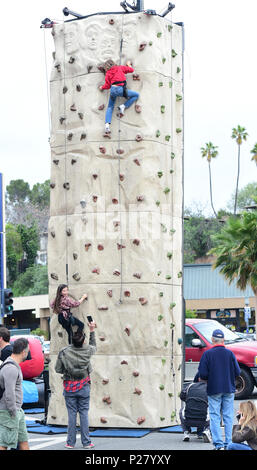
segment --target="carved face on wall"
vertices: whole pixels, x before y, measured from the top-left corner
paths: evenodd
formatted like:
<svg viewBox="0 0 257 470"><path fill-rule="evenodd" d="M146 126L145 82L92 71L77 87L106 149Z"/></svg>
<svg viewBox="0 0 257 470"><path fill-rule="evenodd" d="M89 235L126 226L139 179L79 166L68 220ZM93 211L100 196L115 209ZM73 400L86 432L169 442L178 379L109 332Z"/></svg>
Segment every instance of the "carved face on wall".
<svg viewBox="0 0 257 470"><path fill-rule="evenodd" d="M77 36L77 29L75 24L69 24L71 25L66 26L64 30L64 38L66 51L68 55L73 54L77 51L79 50L79 44Z"/></svg>
<svg viewBox="0 0 257 470"><path fill-rule="evenodd" d="M85 31L86 44L87 48L91 51L95 51L98 49L100 38L100 32L101 30L99 26L95 23L88 26Z"/></svg>
<svg viewBox="0 0 257 470"><path fill-rule="evenodd" d="M104 32L102 38L100 42L99 57L100 61L105 61L109 59L117 60L119 48L119 39L117 34L117 36L108 32Z"/></svg>

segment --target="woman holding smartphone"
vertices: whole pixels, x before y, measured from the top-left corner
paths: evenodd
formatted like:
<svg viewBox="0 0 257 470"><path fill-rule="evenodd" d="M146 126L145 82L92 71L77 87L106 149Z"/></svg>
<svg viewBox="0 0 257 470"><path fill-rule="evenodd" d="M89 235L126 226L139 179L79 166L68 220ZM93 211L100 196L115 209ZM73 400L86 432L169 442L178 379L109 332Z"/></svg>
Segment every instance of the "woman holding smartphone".
<svg viewBox="0 0 257 470"><path fill-rule="evenodd" d="M257 411L256 407L252 401L240 402L239 413L237 414L238 424L233 426L232 439L232 443L228 445L227 450L257 450Z"/></svg>
<svg viewBox="0 0 257 470"><path fill-rule="evenodd" d="M87 294L84 294L81 299L77 301L72 299L69 295L68 286L64 284L58 286L55 299L51 303L50 305L53 309L54 313L58 314L58 321L67 332L68 334L68 338L69 344L71 344L72 336L72 326L74 325L78 326L78 331L83 331L84 327L84 323L82 322L72 315L70 309L79 307L81 303L87 299Z"/></svg>

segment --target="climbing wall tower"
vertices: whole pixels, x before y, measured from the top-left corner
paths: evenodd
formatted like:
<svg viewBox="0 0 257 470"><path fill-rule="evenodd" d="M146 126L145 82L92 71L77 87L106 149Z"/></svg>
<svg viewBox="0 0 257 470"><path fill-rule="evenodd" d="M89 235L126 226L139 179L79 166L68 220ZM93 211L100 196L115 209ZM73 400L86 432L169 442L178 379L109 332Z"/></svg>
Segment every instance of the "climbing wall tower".
<svg viewBox="0 0 257 470"><path fill-rule="evenodd" d="M147 16L143 12L97 15L56 25L53 30L55 49L51 80L51 116L52 122L51 145L51 211L49 223L49 299L53 300L58 284L68 282L70 292L77 300L86 291L88 300L72 312L87 325L86 315L91 314L96 322L97 353L92 359L93 366L90 411L90 425L96 427L151 427L168 426L177 422L183 357L181 340L182 336L182 172L183 144L182 27L158 16ZM99 86L104 83L104 74L97 68L109 58L123 65L129 60L133 63L134 73L127 76L127 87L140 93L139 99L120 119L114 111L110 138L104 137L104 121L109 92L99 92ZM51 396L48 414L48 424L67 424L67 415L62 392L62 378L53 371L57 356L61 348L67 345L67 334L58 323L57 315L51 314L51 354L50 372ZM125 100L119 97L116 106Z"/></svg>

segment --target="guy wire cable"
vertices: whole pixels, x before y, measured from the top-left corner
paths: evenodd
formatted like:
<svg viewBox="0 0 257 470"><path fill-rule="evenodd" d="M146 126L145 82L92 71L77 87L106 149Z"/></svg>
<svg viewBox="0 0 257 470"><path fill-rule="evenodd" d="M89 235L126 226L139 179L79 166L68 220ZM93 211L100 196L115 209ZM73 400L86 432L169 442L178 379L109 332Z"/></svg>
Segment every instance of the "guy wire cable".
<svg viewBox="0 0 257 470"><path fill-rule="evenodd" d="M46 46L46 28L43 28L44 47L44 51L45 67L46 86L47 102L48 118L49 136L49 141L50 143L51 129L50 108L49 86L48 75L47 59Z"/></svg>

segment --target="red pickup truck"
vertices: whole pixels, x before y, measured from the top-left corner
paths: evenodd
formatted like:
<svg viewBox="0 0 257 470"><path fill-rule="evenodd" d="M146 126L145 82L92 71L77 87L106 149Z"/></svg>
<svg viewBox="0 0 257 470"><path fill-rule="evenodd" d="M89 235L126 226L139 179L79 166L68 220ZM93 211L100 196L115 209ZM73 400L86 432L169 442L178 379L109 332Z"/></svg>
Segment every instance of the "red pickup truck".
<svg viewBox="0 0 257 470"><path fill-rule="evenodd" d="M239 336L215 320L201 319L189 319L187 318L185 322L185 381L192 381L197 371L200 360L203 353L212 346L211 337L214 330L218 328L224 331L225 343L225 347L229 348L235 355L241 369L241 373L236 382L236 398L245 398L252 394L254 387L257 386L257 340L250 341Z"/></svg>

